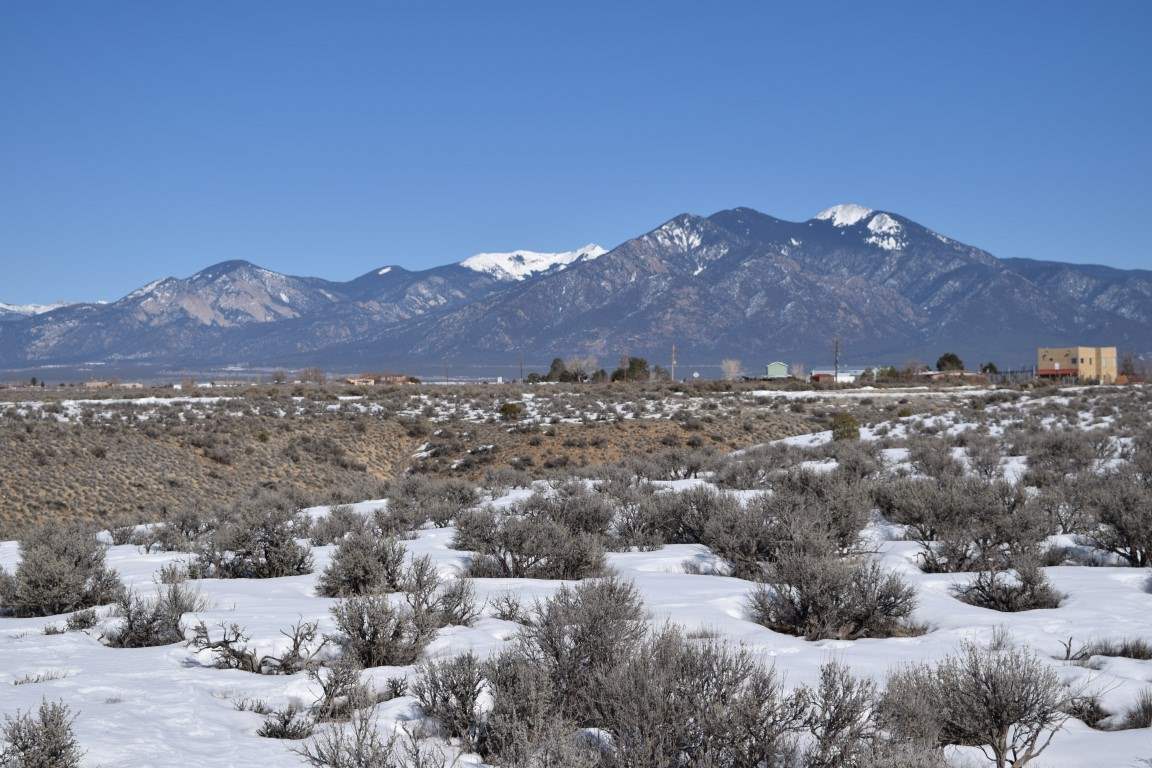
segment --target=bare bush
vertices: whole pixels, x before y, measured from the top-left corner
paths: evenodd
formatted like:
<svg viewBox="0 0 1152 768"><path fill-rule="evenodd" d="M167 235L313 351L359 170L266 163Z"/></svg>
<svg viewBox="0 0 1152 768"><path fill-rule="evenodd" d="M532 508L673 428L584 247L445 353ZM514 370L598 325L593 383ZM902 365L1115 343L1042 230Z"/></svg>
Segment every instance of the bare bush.
<svg viewBox="0 0 1152 768"><path fill-rule="evenodd" d="M6 716L0 732L3 738L3 745L0 749L0 765L4 768L79 768L84 755L71 729L75 717L66 705L60 702L49 702L44 700L35 715L30 712L21 712Z"/></svg>
<svg viewBox="0 0 1152 768"><path fill-rule="evenodd" d="M574 534L590 534L603 536L608 534L615 514L613 507L606 496L588 491L582 483L568 482L557 487L553 493L535 493L515 506L516 512L530 518L552 520Z"/></svg>
<svg viewBox="0 0 1152 768"><path fill-rule="evenodd" d="M990 436L970 432L965 434L965 449L970 469L976 475L986 480L995 480L1002 476L1001 462L1002 458L999 440Z"/></svg>
<svg viewBox="0 0 1152 768"><path fill-rule="evenodd" d="M406 547L394 539L381 537L366 529L349 532L339 543L328 566L321 575L317 584L317 594L328 597L342 597L366 594L395 592L400 590L403 576Z"/></svg>
<svg viewBox="0 0 1152 768"><path fill-rule="evenodd" d="M385 595L370 595L349 598L332 607L331 612L339 631L333 638L343 651L356 659L363 667L400 666L414 663L433 636L436 628L427 622L417 622L411 608L407 605L395 606Z"/></svg>
<svg viewBox="0 0 1152 768"><path fill-rule="evenodd" d="M521 768L550 765L577 768L595 768L600 765L599 753L581 747L573 738L577 725L560 714L550 670L517 650L507 649L485 664L484 673L492 703L484 723L483 753L498 758L499 764Z"/></svg>
<svg viewBox="0 0 1152 768"><path fill-rule="evenodd" d="M1077 430L1049 430L1033 435L1023 447L1028 459L1028 468L1026 481L1030 484L1042 487L1057 482L1064 476L1084 472L1092 468L1096 455L1092 443Z"/></svg>
<svg viewBox="0 0 1152 768"><path fill-rule="evenodd" d="M314 722L309 712L302 706L294 702L282 708L268 713L264 722L256 731L257 735L266 738L297 740L308 738L312 734L314 727Z"/></svg>
<svg viewBox="0 0 1152 768"><path fill-rule="evenodd" d="M813 689L805 690L807 709L804 723L812 738L804 756L804 768L838 768L857 765L875 753L878 737L874 714L876 703L875 684L870 680L854 677L845 665L836 662L829 662L821 667L819 684Z"/></svg>
<svg viewBox="0 0 1152 768"><path fill-rule="evenodd" d="M105 549L97 540L93 530L79 525L53 525L33 528L20 541L21 560L11 576L0 568L0 612L18 616L48 616L112 602L123 592L123 586L117 573L105 566Z"/></svg>
<svg viewBox="0 0 1152 768"><path fill-rule="evenodd" d="M782 556L769 567L764 580L750 595L750 617L754 621L776 631L798 635L810 640L835 638L853 640L868 637L885 637L905 635L916 632L907 622L916 605L916 590L897 573L887 572L876 562L791 553Z"/></svg>
<svg viewBox="0 0 1152 768"><path fill-rule="evenodd" d="M820 474L809 471L792 471L773 478L772 493L759 495L748 501L744 507L720 506L704 527L703 542L728 565L730 574L739 578L759 579L765 568L786 553L806 553L817 555L849 554L856 550L859 533L866 521L869 497L859 483L843 475Z"/></svg>
<svg viewBox="0 0 1152 768"><path fill-rule="evenodd" d="M104 635L103 640L108 646L122 648L136 648L166 645L185 641L183 618L185 613L200 611L206 607L206 602L200 594L179 583L158 587L155 597L148 598L130 590L125 592L118 601L116 611L121 620L119 625Z"/></svg>
<svg viewBox="0 0 1152 768"><path fill-rule="evenodd" d="M881 469L881 463L878 444L874 441L849 440L830 443L826 449L828 456L836 461L837 465L834 471L839 474L844 475L854 481L858 481L873 476Z"/></svg>
<svg viewBox="0 0 1152 768"><path fill-rule="evenodd" d="M1093 515L1090 506L1090 500L1101 481L1093 476L1068 476L1042 487L1030 502L1047 521L1046 527L1053 532L1059 534L1083 534L1089 532L1093 522Z"/></svg>
<svg viewBox="0 0 1152 768"><path fill-rule="evenodd" d="M161 522L151 526L137 537L137 541L147 551L173 551L190 552L195 551L198 547L213 530L215 523L214 519L191 507L183 506L172 510L164 510L161 516Z"/></svg>
<svg viewBox="0 0 1152 768"><path fill-rule="evenodd" d="M257 496L238 504L226 513L222 513L216 526L199 547L198 567L203 575L221 578L271 578L307 574L312 572L312 557L308 548L297 543L296 536L307 534L308 522L287 500Z"/></svg>
<svg viewBox="0 0 1152 768"><path fill-rule="evenodd" d="M1002 650L987 649L968 644L957 654L948 657L933 666L913 666L890 676L882 705L886 725L896 733L906 735L910 740L925 739L943 745L953 744L978 746L998 768L1019 768L1028 764L1043 752L1068 717L1064 712L1070 697L1054 671L1031 653L1015 646Z"/></svg>
<svg viewBox="0 0 1152 768"><path fill-rule="evenodd" d="M395 737L387 740L382 739L378 727L378 716L374 709L363 709L353 712L350 720L325 729L317 737L294 751L312 768L402 768L394 755L397 743Z"/></svg>
<svg viewBox="0 0 1152 768"><path fill-rule="evenodd" d="M82 631L93 628L97 624L98 618L95 610L90 608L77 611L70 615L66 621L65 625L66 631Z"/></svg>
<svg viewBox="0 0 1152 768"><path fill-rule="evenodd" d="M631 652L622 665L598 672L591 721L612 735L613 750L604 757L607 766L673 765L758 766L791 766L798 753L797 736L804 726L807 698L805 692L786 693L774 671L755 662L747 651L712 642L696 643L686 640L676 628L668 628Z"/></svg>
<svg viewBox="0 0 1152 768"><path fill-rule="evenodd" d="M592 686L594 676L600 671L613 668L629 656L642 640L645 632L645 610L638 591L632 583L612 577L580 583L574 587L564 586L545 602L535 604L529 624L521 629L517 639L517 646L526 657L547 668L560 715L579 720L588 716L595 692Z"/></svg>
<svg viewBox="0 0 1152 768"><path fill-rule="evenodd" d="M482 737L479 709L479 700L485 688L481 665L473 654L467 653L445 661L428 663L421 667L412 690L427 715L436 718L449 737L462 739L469 749L475 750L479 745Z"/></svg>
<svg viewBox="0 0 1152 768"><path fill-rule="evenodd" d="M476 487L466 481L454 479L437 479L411 475L396 482L388 495L390 513L406 520L418 521L415 527L429 519L438 527L445 527L464 510L476 505L480 499Z"/></svg>
<svg viewBox="0 0 1152 768"><path fill-rule="evenodd" d="M312 706L313 717L318 722L326 722L334 720L347 720L353 711L372 705L377 700L369 686L361 681L362 668L358 659L350 655L343 655L327 665L314 667L307 670L308 678L320 688L320 694Z"/></svg>
<svg viewBox="0 0 1152 768"><path fill-rule="evenodd" d="M1064 661L1086 662L1095 656L1114 657L1121 657L1142 660L1152 660L1152 642L1139 638L1099 639L1084 644L1073 650L1072 637L1065 643L1066 651Z"/></svg>
<svg viewBox="0 0 1152 768"><path fill-rule="evenodd" d="M731 489L766 489L772 477L776 474L794 466L802 457L798 449L782 444L772 444L747 450L735 456L727 456L717 462L714 469L714 480L719 487Z"/></svg>
<svg viewBox="0 0 1152 768"><path fill-rule="evenodd" d="M1118 555L1130 566L1143 568L1152 565L1152 474L1146 476L1132 466L1111 471L1092 487L1087 504L1099 524L1088 533L1095 547Z"/></svg>
<svg viewBox="0 0 1152 768"><path fill-rule="evenodd" d="M939 481L919 480L896 481L873 493L878 505L890 520L907 525L907 536L921 545L921 567L927 572L953 572L977 570L993 565L1008 566L1018 556L1035 554L1043 538L1049 533L1048 522L1035 505L1030 504L1023 489L1003 481L987 481L974 477L958 477Z"/></svg>
<svg viewBox="0 0 1152 768"><path fill-rule="evenodd" d="M703 485L680 491L674 491L657 494L654 498L656 520L664 540L669 543L701 543L704 539L705 531L710 520L717 517L731 514L739 508L739 501L734 495Z"/></svg>
<svg viewBox="0 0 1152 768"><path fill-rule="evenodd" d="M471 567L471 574L480 577L578 579L599 575L604 570L604 550L599 537L594 534L573 531L551 517L525 514L525 509L514 505L511 509L498 511L490 507L461 513L456 520L457 534L453 548L476 551L478 555Z"/></svg>
<svg viewBox="0 0 1152 768"><path fill-rule="evenodd" d="M220 623L218 637L202 621L195 627L193 637L188 644L198 652L208 652L212 655L216 666L223 669L234 669L255 674L292 674L315 667L319 662L320 653L329 641L320 635L317 622L306 622L301 620L287 630L282 630L280 634L288 640L286 650L279 655L271 654L262 654L248 645L250 638L238 624L226 625Z"/></svg>
<svg viewBox="0 0 1152 768"><path fill-rule="evenodd" d="M344 538L350 534L364 531L367 526L367 519L362 515L358 513L349 505L338 505L331 508L327 514L313 521L311 527L309 536L311 543L315 546L320 546L340 543Z"/></svg>
<svg viewBox="0 0 1152 768"><path fill-rule="evenodd" d="M1033 559L1019 558L1014 569L994 569L982 571L970 582L953 586L953 594L964 602L984 608L1005 612L1015 612L1058 607L1063 596L1051 587L1043 571Z"/></svg>
<svg viewBox="0 0 1152 768"><path fill-rule="evenodd" d="M497 619L523 624L529 620L527 615L519 598L512 591L488 598L488 603L493 609L492 613Z"/></svg>
<svg viewBox="0 0 1152 768"><path fill-rule="evenodd" d="M950 444L944 440L934 437L918 437L910 440L908 444L910 462L915 470L919 473L938 480L960 477L964 474L964 466L953 456Z"/></svg>

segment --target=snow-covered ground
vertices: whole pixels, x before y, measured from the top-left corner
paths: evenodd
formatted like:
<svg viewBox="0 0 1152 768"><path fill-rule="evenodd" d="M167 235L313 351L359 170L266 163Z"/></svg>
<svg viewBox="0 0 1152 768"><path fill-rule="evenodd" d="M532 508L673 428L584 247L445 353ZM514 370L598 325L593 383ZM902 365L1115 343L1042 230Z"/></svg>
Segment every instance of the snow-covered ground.
<svg viewBox="0 0 1152 768"><path fill-rule="evenodd" d="M718 563L702 545L671 545L652 552L611 553L608 564L641 590L654 623L671 622L716 633L774 663L790 686L815 683L821 665L834 658L881 683L900 664L940 659L966 640L987 644L999 629L1048 660L1067 683L1097 695L1105 710L1122 713L1152 682L1152 662L1110 657L1090 668L1059 662L1066 641L1152 637L1152 603L1147 570L1123 567L1054 567L1046 569L1053 586L1067 596L1059 608L1006 614L962 603L949 593L950 585L971 578L967 574L925 574L914 565L915 543L898 540L893 527L878 519L863 531L884 567L902 573L920 592L914 620L929 627L922 636L872 640L811 642L769 630L747 619L745 602L753 584L733 577L687 574L683 565L692 560L708 573ZM297 766L302 761L290 751L295 742L261 738L255 732L264 718L235 708L240 699L262 699L277 707L296 699L310 704L318 694L305 675L269 676L219 669L184 644L142 649L113 649L100 643L97 630L44 635L43 627L63 625L63 617L0 620L0 715L35 708L43 698L64 700L78 715L74 728L91 766ZM312 575L262 580L199 580L192 582L209 603L206 611L186 617L186 624L239 622L260 648L284 647L281 630L301 619L318 621L322 631L334 629L329 611L335 600L316 596L316 579L331 557L333 546L313 547L315 569ZM1152 736L1148 729L1102 731L1070 719L1035 765L1057 768L1088 766L1127 768L1152 755ZM471 627L443 628L426 651L426 658L442 658L469 651L488 657L516 634L517 624L492 617L489 611ZM144 553L136 546L112 546L107 560L129 586L149 590L161 566L189 557L179 553ZM469 555L452 549L453 528L424 528L407 545L410 557L429 555L443 575L460 573ZM863 440L905 436L913 426L954 433L977 426L954 414L926 418L912 417L864 429ZM475 581L480 600L512 591L526 603L552 594L563 582L537 580L481 579ZM390 730L422 716L415 698L400 697L380 705L380 727ZM382 687L389 678L412 675L415 667L370 669L365 677ZM0 565L11 571L20 558L14 541L0 543ZM785 440L793 446L821 446L831 438L827 432ZM882 452L889 469L906 465L907 451L895 447ZM1024 472L1021 457L1005 458L1005 475L1016 479ZM521 488L493 500L499 507L524 497L528 492ZM1096 423L1089 413L1073 418L1082 429ZM660 482L660 486L681 487L702 481ZM1023 405L1014 403L1009 419L1025 413ZM384 501L356 505L365 514ZM459 764L478 763L478 757L464 755ZM981 763L978 751L961 751ZM41 674L42 682L20 682ZM315 518L328 510L308 510Z"/></svg>
<svg viewBox="0 0 1152 768"><path fill-rule="evenodd" d="M304 675L274 676L218 669L183 645L138 649L110 649L89 633L42 634L43 626L63 623L60 619L0 619L0 713L37 707L42 698L65 700L79 715L74 728L92 766L296 766L301 760L289 751L294 742L256 737L262 716L235 710L235 700L264 699L276 707L297 699L310 704L318 695ZM874 640L810 642L763 628L745 618L745 599L753 584L739 579L684 573L683 562L711 563L713 556L700 545L672 545L655 552L611 553L609 564L641 590L654 622L672 621L691 629L708 629L773 661L791 685L816 682L821 664L835 658L880 681L900 663L937 659L955 650L962 639L988 643L998 626L1046 657L1059 656L1067 639L1152 636L1152 597L1144 590L1148 573L1139 569L1066 567L1047 569L1054 586L1068 596L1060 608L1008 615L963 604L948 594L948 585L965 578L963 574L923 574L910 561L916 544L881 541L879 558L918 586L921 602L914 618L932 630L920 637ZM315 596L316 574L268 580L203 580L195 582L211 608L187 619L242 624L257 644L270 650L283 639L278 632L299 619L319 621L322 629L333 630L328 610L334 600ZM1056 737L1040 766L1129 766L1152 753L1152 738L1146 730L1103 732L1072 720ZM1152 662L1110 659L1098 671L1052 661L1066 680L1098 692L1105 709L1123 711L1152 680ZM486 616L472 626L442 629L425 654L432 659L472 650L487 657L516 633L517 624ZM133 545L110 548L107 558L129 585L148 589L161 565L182 558L174 553L144 555ZM464 554L450 549L452 529L427 529L407 545L412 556L430 554L442 572L451 573L463 566ZM511 591L529 601L552 594L562 582L482 578L476 582L480 599ZM404 697L381 704L381 727L396 727L421 715L414 698ZM368 669L367 677L382 687L388 678L412 674L410 667ZM11 569L18 557L14 543L0 544L0 562ZM17 679L36 674L61 675L60 679L16 685ZM317 573L327 564L332 547L316 547Z"/></svg>

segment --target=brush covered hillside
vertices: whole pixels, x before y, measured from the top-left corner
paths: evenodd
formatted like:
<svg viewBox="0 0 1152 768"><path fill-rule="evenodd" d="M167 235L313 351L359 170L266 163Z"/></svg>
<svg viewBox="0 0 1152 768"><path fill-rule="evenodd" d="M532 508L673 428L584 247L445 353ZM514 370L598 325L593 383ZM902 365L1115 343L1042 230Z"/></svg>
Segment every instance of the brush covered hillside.
<svg viewBox="0 0 1152 768"><path fill-rule="evenodd" d="M441 362L505 364L523 354L532 361L577 355L613 360L625 352L664 359L674 342L689 364L713 364L722 357L825 361L834 335L840 337L847 361L900 364L912 358L931 360L947 349L974 363L991 359L1009 365L1031 362L1036 345L1081 344L1114 345L1138 354L1152 352L1152 272L997 257L927 228L899 214L849 204L832 207L803 222L786 221L743 207L704 217L685 213L607 252L597 246L552 255L526 251L478 255L457 263L418 272L387 265L348 282L286 276L243 262L224 262L187 278L159 280L109 304L77 304L0 323L0 368L95 362L198 365L289 365L370 366L384 359L396 364Z"/></svg>

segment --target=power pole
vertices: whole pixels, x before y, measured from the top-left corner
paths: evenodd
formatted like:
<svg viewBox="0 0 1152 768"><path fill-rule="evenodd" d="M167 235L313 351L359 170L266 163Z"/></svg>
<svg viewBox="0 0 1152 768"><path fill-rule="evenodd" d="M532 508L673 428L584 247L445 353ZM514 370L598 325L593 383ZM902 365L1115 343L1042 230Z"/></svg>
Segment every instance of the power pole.
<svg viewBox="0 0 1152 768"><path fill-rule="evenodd" d="M676 380L676 365L677 361L676 350L676 346L673 342L671 350L671 363L670 367L671 371L671 378L674 383Z"/></svg>
<svg viewBox="0 0 1152 768"><path fill-rule="evenodd" d="M838 383L839 377L839 364L840 340L838 336L835 336L833 341L834 345L834 383Z"/></svg>
<svg viewBox="0 0 1152 768"><path fill-rule="evenodd" d="M519 357L519 379L522 384L524 381L524 357L523 350L520 350Z"/></svg>

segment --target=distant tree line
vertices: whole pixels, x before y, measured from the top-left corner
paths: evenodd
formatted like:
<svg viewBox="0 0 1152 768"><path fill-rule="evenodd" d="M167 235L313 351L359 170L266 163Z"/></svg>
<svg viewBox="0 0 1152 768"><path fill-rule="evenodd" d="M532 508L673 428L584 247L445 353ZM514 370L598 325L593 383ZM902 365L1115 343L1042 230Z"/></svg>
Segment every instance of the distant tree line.
<svg viewBox="0 0 1152 768"><path fill-rule="evenodd" d="M534 372L527 375L526 380L531 383L546 381L547 382L584 383L651 381L656 380L666 381L671 378L667 370L659 365L651 366L646 358L634 356L623 356L620 361L618 367L609 374L604 368L598 367L598 362L595 357L563 359L558 357L554 358L546 375Z"/></svg>

